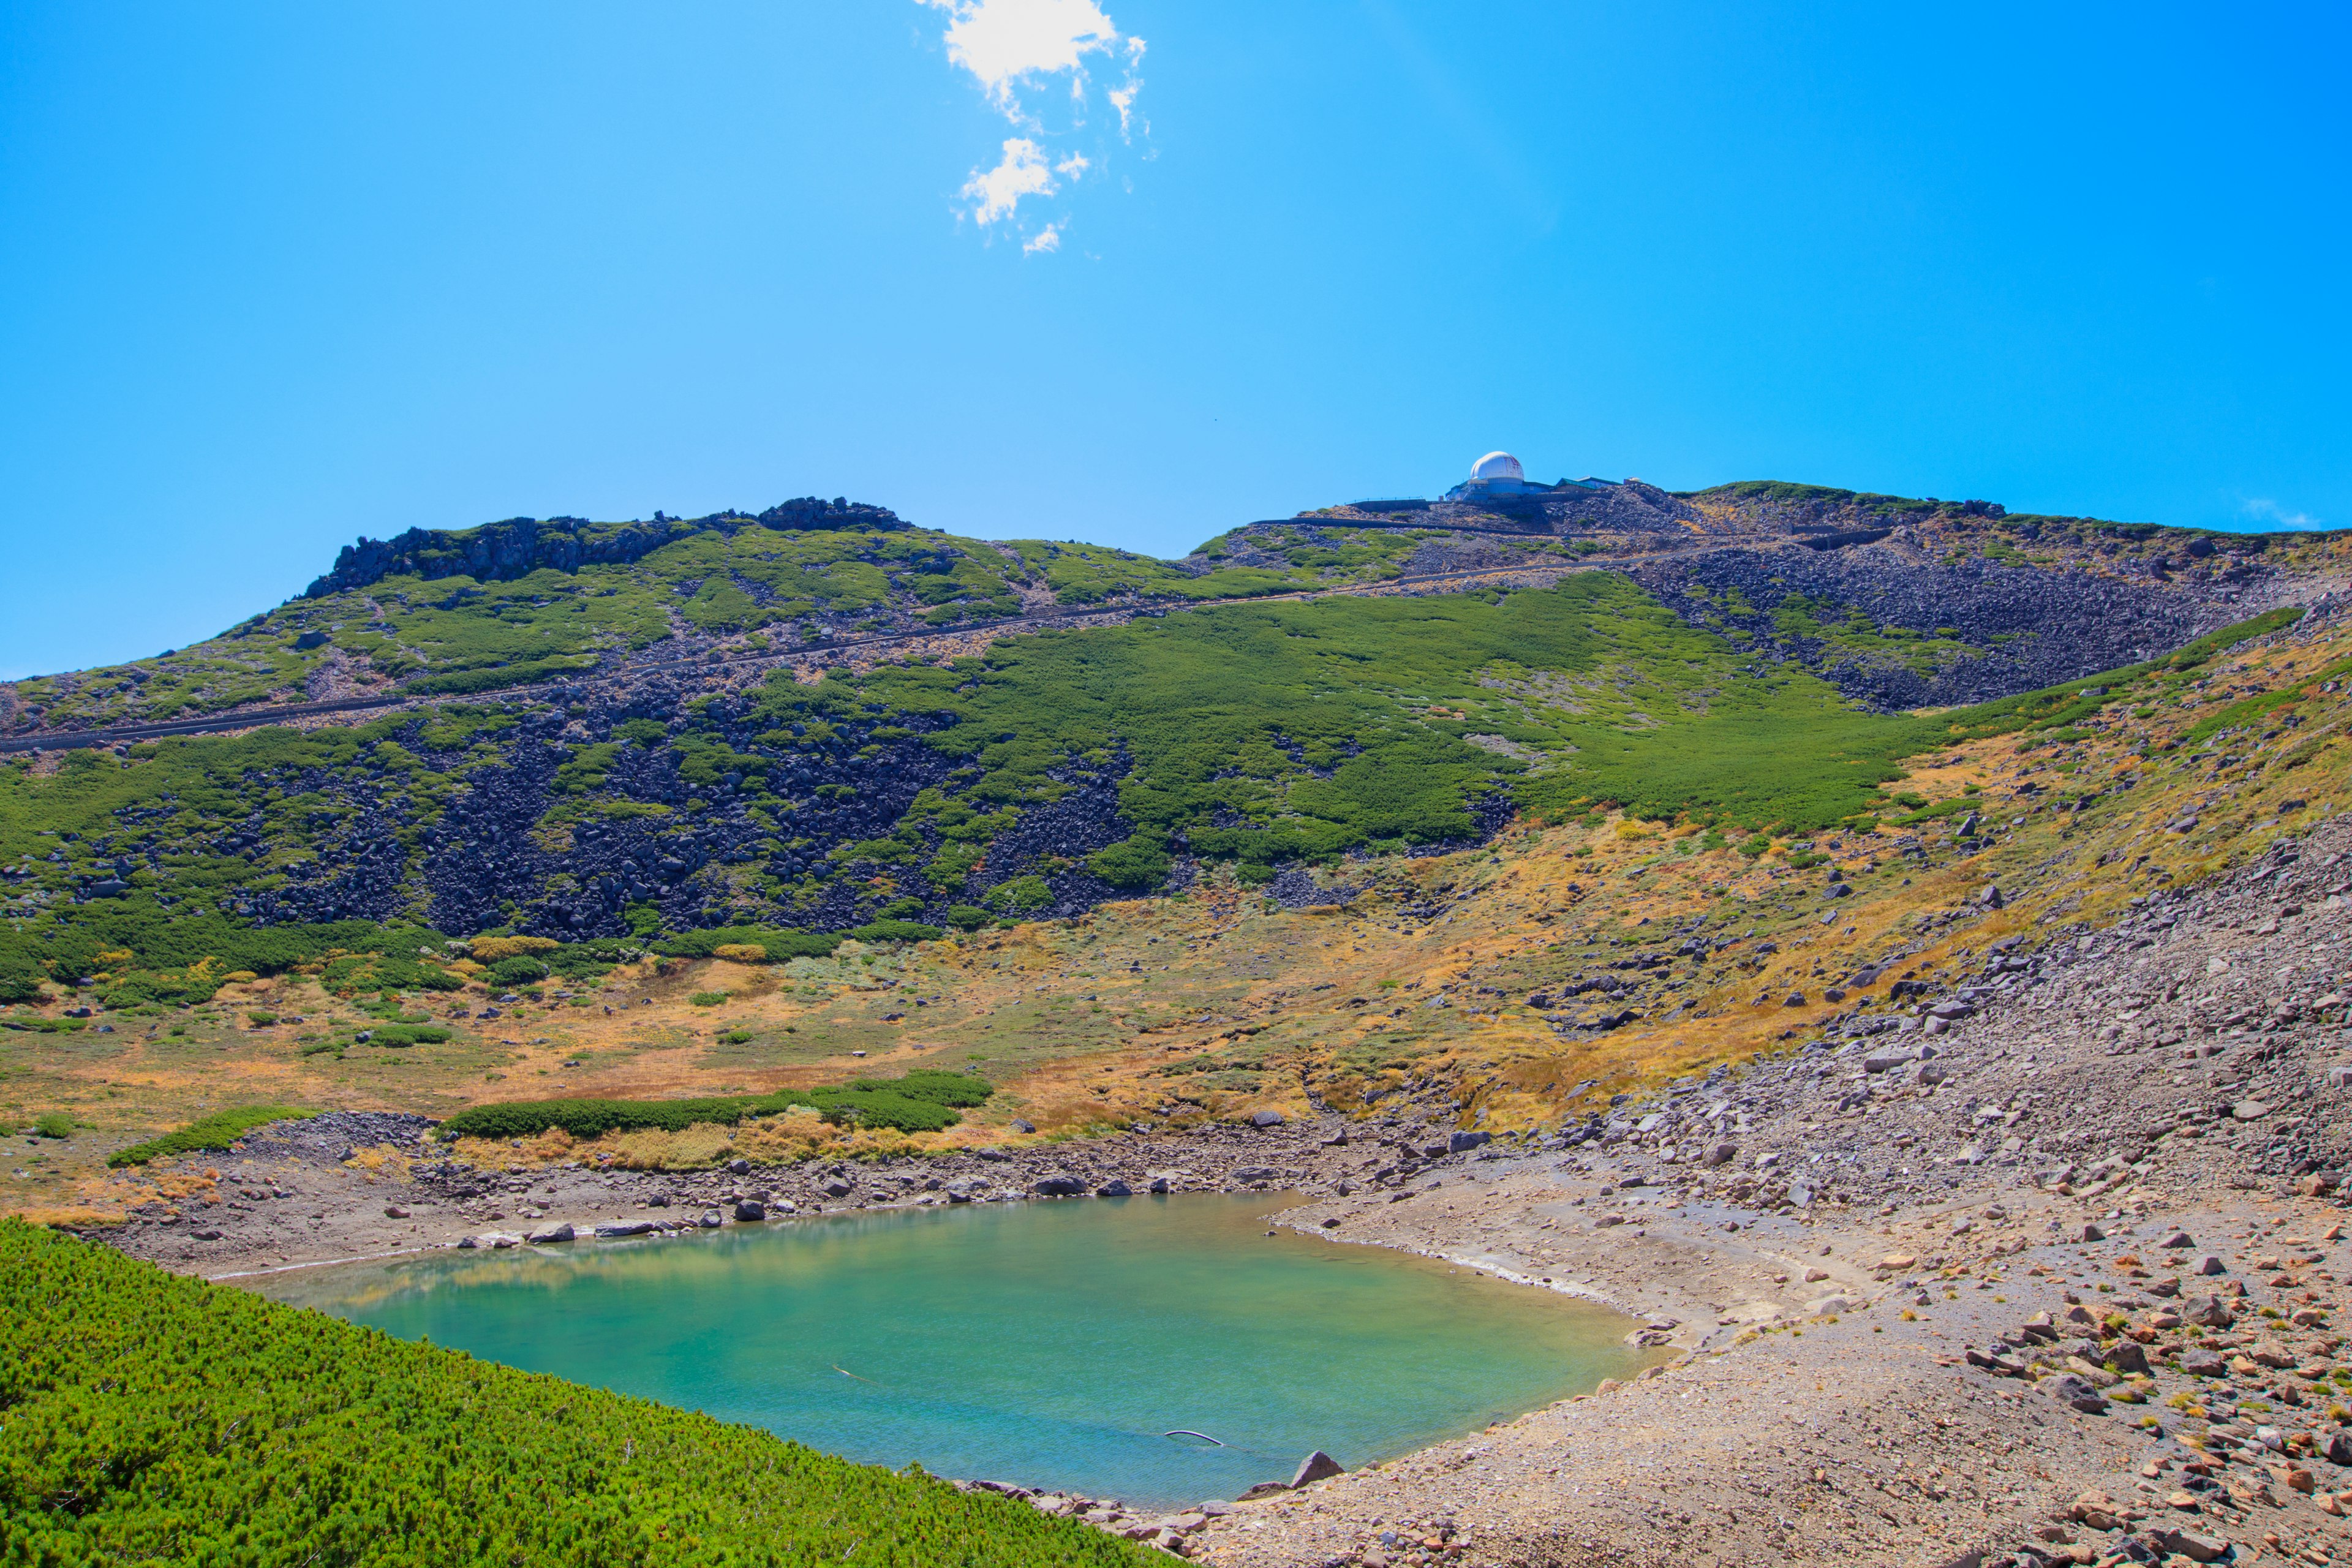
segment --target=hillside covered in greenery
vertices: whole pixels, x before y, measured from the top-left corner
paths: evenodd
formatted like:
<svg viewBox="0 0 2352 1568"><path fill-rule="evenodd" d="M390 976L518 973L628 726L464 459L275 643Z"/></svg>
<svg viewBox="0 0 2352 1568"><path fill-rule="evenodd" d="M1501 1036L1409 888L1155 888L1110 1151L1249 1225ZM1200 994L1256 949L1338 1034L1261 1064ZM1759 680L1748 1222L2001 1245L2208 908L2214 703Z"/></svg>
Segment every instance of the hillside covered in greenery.
<svg viewBox="0 0 2352 1568"><path fill-rule="evenodd" d="M1015 1500L821 1455L764 1432L487 1363L173 1274L105 1248L0 1220L0 1558L58 1567L152 1561L287 1563L835 1564L1106 1565L1143 1562L1142 1548Z"/></svg>
<svg viewBox="0 0 2352 1568"><path fill-rule="evenodd" d="M526 520L358 543L303 595L194 649L0 689L0 730L165 719L302 698L399 701L327 723L0 756L0 1002L89 979L113 1006L201 1000L229 977L306 969L340 994L583 979L644 948L700 957L730 942L786 957L1055 913L1182 885L1194 863L1229 863L1250 883L1298 862L1482 840L1516 813L1557 821L1616 808L1763 842L1897 812L1904 760L1968 731L1967 713L1916 719L1898 709L1946 686L1999 697L2094 668L2045 631L2053 605L2113 605L2119 632L2084 645L2134 658L2218 624L2268 565L2178 531L2011 518L1979 503L1909 502L1801 486L1733 486L1681 498L1632 483L1579 494L1591 516L1461 518L1442 506L1379 518L1348 508L1223 533L1178 563L1071 542L978 541L912 527L881 508L807 500L751 514L613 524ZM888 635L905 639L836 667L764 665L748 679L713 663ZM1911 542L1873 555L1803 546L1890 521ZM1111 607L1114 619L1075 629L1024 629L1040 610ZM473 964L464 942L484 937L547 946ZM1937 625L1966 595L1983 611L1978 629ZM1515 589L1456 578L1495 564L1520 573ZM1684 548L1786 529L1776 547ZM1420 573L1412 594L1354 592Z"/></svg>
<svg viewBox="0 0 2352 1568"><path fill-rule="evenodd" d="M691 659L719 647L743 654L1005 619L1031 610L1243 597L1395 576L1424 531L1332 530L1256 542L1239 555L1220 540L1181 563L1075 542L989 542L910 526L880 507L800 500L761 513L617 524L520 519L462 531L413 531L390 542L363 541L305 594L203 643L118 667L0 684L0 731L55 730L184 719L262 704L386 695L457 695L564 679L632 661Z"/></svg>
<svg viewBox="0 0 2352 1568"><path fill-rule="evenodd" d="M1687 624L1622 575L1592 571L1537 590L1232 605L997 641L977 657L888 664L803 685L781 672L747 689L589 689L569 702L453 703L309 732L279 728L0 763L0 999L94 975L115 1005L207 996L226 976L323 963L334 989L452 988L450 941L521 933L560 951L502 958L501 983L593 973L633 950L756 930L770 947L823 952L845 935L890 942L1162 889L1188 858L1235 863L1246 881L1350 852L1475 841L1516 811L1554 820L1612 807L1756 836L1800 834L1892 811L1901 760L1969 730L1967 714L1924 720L1870 711L1813 676Z"/></svg>

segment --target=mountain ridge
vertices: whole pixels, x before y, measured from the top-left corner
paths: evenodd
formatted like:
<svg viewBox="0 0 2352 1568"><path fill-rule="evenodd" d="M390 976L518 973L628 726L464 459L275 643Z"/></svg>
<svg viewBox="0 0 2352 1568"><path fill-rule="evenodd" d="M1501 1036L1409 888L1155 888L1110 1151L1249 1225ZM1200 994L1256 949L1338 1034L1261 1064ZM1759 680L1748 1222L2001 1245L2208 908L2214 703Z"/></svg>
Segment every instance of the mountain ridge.
<svg viewBox="0 0 2352 1568"><path fill-rule="evenodd" d="M860 630L906 633L1032 617L1042 609L1135 608L1337 589L1556 555L1584 562L1634 558L1667 548L1800 546L1829 559L1854 547L1926 540L1947 559L2027 568L2073 560L2085 574L2143 589L2162 584L2242 604L2273 580L2341 555L2345 533L2248 534L2007 513L1992 502L1922 500L1773 481L1746 481L1675 495L1634 480L1554 500L1418 503L1404 512L1339 506L1228 530L1176 562L1063 541L986 542L920 528L869 504L804 498L762 510L594 524L577 518L511 519L459 530L413 529L388 541L359 540L300 595L201 644L121 665L0 683L0 740L368 698L396 689L451 696L559 679L671 642L700 658L722 642L739 652L788 624L799 644L841 647ZM581 605L581 574L618 572L634 579L594 596L626 603ZM405 575L418 590L387 607L364 591ZM534 605L509 591L532 575L564 605ZM799 542L798 549L733 548L751 531ZM1950 700L1935 693L1888 691L1881 702ZM432 618L471 609L456 636ZM428 597L423 588L456 578L473 584Z"/></svg>
<svg viewBox="0 0 2352 1568"><path fill-rule="evenodd" d="M1509 819L1683 818L1759 847L1906 812L1892 791L1910 758L1979 731L1975 705L2062 689L2313 599L2341 574L2342 536L2243 537L2007 514L1996 507L1759 483L1675 495L1633 480L1496 510L1445 501L1374 516L1349 506L1230 530L1175 563L1067 542L964 540L845 500L612 525L524 520L353 545L317 590L172 658L0 689L0 959L20 993L114 951L181 986L187 934L257 953L256 931L310 932L295 947L352 947L354 922L435 942L490 933L625 945L709 930L939 931L1082 911L1228 868L1253 886L1302 866L1486 842ZM56 725L148 721L233 729L59 751Z"/></svg>

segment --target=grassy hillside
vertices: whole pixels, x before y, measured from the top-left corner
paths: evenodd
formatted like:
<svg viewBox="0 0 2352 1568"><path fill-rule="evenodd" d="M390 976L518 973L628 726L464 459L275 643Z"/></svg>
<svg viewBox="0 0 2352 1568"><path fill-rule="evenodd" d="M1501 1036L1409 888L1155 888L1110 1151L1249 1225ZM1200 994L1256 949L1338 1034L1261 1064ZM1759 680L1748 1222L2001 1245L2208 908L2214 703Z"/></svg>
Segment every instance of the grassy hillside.
<svg viewBox="0 0 2352 1568"><path fill-rule="evenodd" d="M0 1457L0 1556L62 1567L129 1562L663 1564L1114 1564L1143 1562L1141 1548L1008 1500L824 1456L757 1430L488 1363L176 1276L98 1247L0 1221L0 1399L8 1437Z"/></svg>
<svg viewBox="0 0 2352 1568"><path fill-rule="evenodd" d="M1620 576L1592 573L1537 592L1234 606L996 643L979 658L892 666L803 686L779 673L763 686L691 700L433 709L335 729L186 739L0 763L0 987L20 996L36 979L110 974L124 1001L168 1002L209 994L221 977L338 958L347 986L447 986L417 953L487 931L593 940L579 961L604 964L661 932L742 925L908 936L1158 887L1177 856L1237 862L1258 880L1286 861L1474 838L1516 809L1555 817L1615 805L1738 828L1813 829L1879 808L1897 759L1937 739L1938 727L1859 711L1811 675L1758 664L1719 637L1686 626Z"/></svg>
<svg viewBox="0 0 2352 1568"><path fill-rule="evenodd" d="M251 706L398 693L457 695L577 677L630 657L690 658L717 647L749 654L880 633L915 632L1018 616L1027 609L1243 597L1393 576L1419 535L1343 529L1257 539L1234 560L1215 542L1193 559L1171 563L1103 546L1029 539L995 543L906 525L877 508L847 507L843 517L772 525L741 514L652 523L529 527L567 546L516 555L515 525L407 535L398 550L323 577L309 593L200 644L116 667L0 684L0 729L64 730L193 717ZM568 556L612 534L633 538L631 560L572 562Z"/></svg>
<svg viewBox="0 0 2352 1568"><path fill-rule="evenodd" d="M1593 571L1539 590L1223 606L1074 632L1003 638L972 657L680 696L602 693L568 704L452 705L308 732L277 729L0 763L0 1002L89 975L113 1005L201 1001L228 978L320 964L332 989L455 989L449 939L521 933L564 943L557 974L587 978L663 934L759 926L821 952L842 933L901 941L1158 889L1181 857L1238 865L1244 881L1265 881L1281 865L1480 838L1515 813L1553 822L1614 809L1728 833L1809 833L1891 814L1902 762L2022 701L1927 720L1868 712L1818 679L1682 621L1622 576Z"/></svg>
<svg viewBox="0 0 2352 1568"><path fill-rule="evenodd" d="M443 1118L521 1100L560 1100L466 1145L484 1163L594 1160L658 1169L1003 1143L1150 1121L1368 1110L1399 1088L1438 1086L1488 1130L1555 1123L1612 1092L1874 1024L1898 981L1937 992L1979 971L1993 942L2036 944L2096 927L2130 900L2199 880L2347 802L2352 638L2335 617L2279 614L2128 670L1916 721L1849 715L1864 735L1913 722L1937 740L1872 795L1840 783L1866 810L1816 831L1743 832L1727 810L1652 820L1598 804L1550 819L1527 816L1478 844L1436 853L1379 838L1327 864L1211 862L1179 893L1095 902L1059 921L1024 918L1015 878L1001 920L929 942L838 941L745 923L628 942L476 940L472 958L405 959L456 991L387 983L409 932L383 931L383 953L357 945L367 928L195 927L257 945L341 933L352 950L248 981L201 965L205 992L68 1017L65 1012L160 979L135 970L84 992L47 980L51 1002L0 1011L0 1121L47 1130L11 1147L12 1207L97 1219L152 1201L193 1211L235 1197L205 1181L206 1155L109 1173L110 1152L240 1105L400 1109ZM728 1124L754 1100L815 1106L824 1087L948 1067L979 1075L993 1091L957 1120L771 1115ZM1054 803L1010 807L1011 832L1117 802L1116 787L1085 784ZM1490 776L1531 789L1585 752ZM579 1131L516 1149L532 1117ZM993 676L982 671L958 699L979 701ZM595 1102L639 1101L624 1124ZM404 1152L379 1173L396 1185Z"/></svg>

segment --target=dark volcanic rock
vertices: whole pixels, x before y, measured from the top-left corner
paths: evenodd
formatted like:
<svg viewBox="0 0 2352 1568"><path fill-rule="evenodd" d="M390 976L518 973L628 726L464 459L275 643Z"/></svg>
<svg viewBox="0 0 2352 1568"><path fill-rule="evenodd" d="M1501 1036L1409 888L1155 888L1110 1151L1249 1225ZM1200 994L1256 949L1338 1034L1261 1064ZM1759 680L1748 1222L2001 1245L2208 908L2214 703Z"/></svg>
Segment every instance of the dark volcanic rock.
<svg viewBox="0 0 2352 1568"><path fill-rule="evenodd" d="M807 498L781 504L757 515L724 512L692 520L667 519L599 525L580 518L510 519L461 531L410 530L388 541L362 540L343 549L333 570L311 584L303 596L312 598L367 586L389 575L412 574L429 580L462 575L480 580L512 580L541 568L573 573L585 563L632 563L667 544L702 531L733 532L754 524L773 529L900 529L906 525L886 508Z"/></svg>
<svg viewBox="0 0 2352 1568"><path fill-rule="evenodd" d="M1628 574L1690 624L1739 628L1766 660L1801 663L1848 693L1886 710L1971 703L2054 684L2137 662L2256 613L2268 602L2147 580L2133 582L2094 571L2021 568L1972 559L1954 563L1922 560L1895 541L1827 552L1794 547L1727 547L1696 557L1632 565ZM1875 626L1899 628L1943 647L1904 647L1900 637L1814 637L1788 630L1778 612L1799 597L1808 602L1814 623L1833 622L1855 609Z"/></svg>

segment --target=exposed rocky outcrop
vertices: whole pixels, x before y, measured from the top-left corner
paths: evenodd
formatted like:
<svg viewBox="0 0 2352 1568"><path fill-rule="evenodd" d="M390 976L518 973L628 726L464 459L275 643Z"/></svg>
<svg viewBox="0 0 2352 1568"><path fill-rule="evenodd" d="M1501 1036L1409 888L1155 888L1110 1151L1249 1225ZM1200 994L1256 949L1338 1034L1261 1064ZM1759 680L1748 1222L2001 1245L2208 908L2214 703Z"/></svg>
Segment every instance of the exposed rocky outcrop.
<svg viewBox="0 0 2352 1568"><path fill-rule="evenodd" d="M1691 625L1736 632L1769 658L1798 663L1881 710L1967 704L2055 684L2146 659L2290 599L2294 582L2260 570L2239 581L2194 584L2090 570L2019 567L1983 559L1937 560L1894 540L1826 551L1788 547L1730 549L1627 566L1629 574ZM1803 600L1808 620L1831 626L1832 636L1815 637L1782 625L1778 612L1793 600ZM1836 636L1837 622L1856 611L1869 623L1857 637Z"/></svg>
<svg viewBox="0 0 2352 1568"><path fill-rule="evenodd" d="M511 580L545 568L572 574L587 563L628 563L678 540L707 531L731 533L751 525L778 530L828 529L900 529L907 526L888 509L839 500L804 498L778 504L756 515L730 511L688 520L656 514L654 520L599 524L577 517L516 518L457 531L412 529L387 541L362 539L342 550L332 571L311 583L303 596L309 599L367 586L387 576L411 574L429 580L464 574L480 580Z"/></svg>

